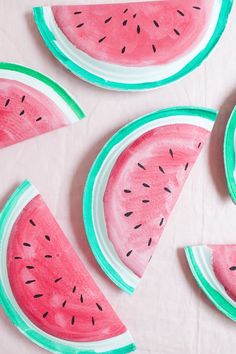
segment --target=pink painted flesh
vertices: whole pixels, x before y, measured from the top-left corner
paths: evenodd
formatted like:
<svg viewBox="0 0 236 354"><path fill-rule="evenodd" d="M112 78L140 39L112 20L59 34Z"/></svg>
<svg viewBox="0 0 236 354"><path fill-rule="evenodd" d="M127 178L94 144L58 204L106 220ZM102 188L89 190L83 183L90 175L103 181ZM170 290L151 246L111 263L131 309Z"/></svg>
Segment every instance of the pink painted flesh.
<svg viewBox="0 0 236 354"><path fill-rule="evenodd" d="M190 52L199 42L203 36L208 26L212 8L216 0L162 0L150 2L140 2L117 4L83 5L71 6L53 6L52 9L56 23L63 33L74 46L96 59L102 61L125 66L145 66L163 64L171 62Z"/></svg>
<svg viewBox="0 0 236 354"><path fill-rule="evenodd" d="M168 218L176 202L182 188L197 157L209 134L207 130L196 126L184 124L174 124L153 129L141 136L122 152L111 172L104 195L104 208L106 224L109 237L114 246L116 251L123 263L141 278L158 242Z"/></svg>
<svg viewBox="0 0 236 354"><path fill-rule="evenodd" d="M0 78L0 148L2 148L50 131L64 126L69 124L68 120L65 118L64 114L53 101L39 91L29 86L14 80L4 79Z"/></svg>
<svg viewBox="0 0 236 354"><path fill-rule="evenodd" d="M213 259L213 269L216 276L219 281L224 287L229 296L236 302L236 245L214 245L212 246L207 246L212 249Z"/></svg>
<svg viewBox="0 0 236 354"><path fill-rule="evenodd" d="M8 275L12 291L19 306L31 321L42 330L52 335L66 340L87 342L107 339L125 332L125 328L83 265L49 210L40 196L36 196L23 210L14 225L9 242L7 258Z"/></svg>

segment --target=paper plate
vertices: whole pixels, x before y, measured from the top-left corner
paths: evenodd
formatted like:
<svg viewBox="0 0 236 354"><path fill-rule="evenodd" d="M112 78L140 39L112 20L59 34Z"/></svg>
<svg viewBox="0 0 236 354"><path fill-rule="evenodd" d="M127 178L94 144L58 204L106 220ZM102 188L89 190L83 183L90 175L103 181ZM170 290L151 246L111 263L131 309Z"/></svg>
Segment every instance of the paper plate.
<svg viewBox="0 0 236 354"><path fill-rule="evenodd" d="M74 354L81 353L128 353L134 351L135 346L130 335L83 265L49 210L36 188L26 180L15 192L8 201L0 215L0 303L14 325L28 338L43 348L55 353L70 353Z"/></svg>
<svg viewBox="0 0 236 354"><path fill-rule="evenodd" d="M203 245L199 246L187 247L185 250L188 262L192 273L199 286L217 308L227 316L236 322L236 245Z"/></svg>
<svg viewBox="0 0 236 354"><path fill-rule="evenodd" d="M191 169L210 133L217 115L216 111L201 108L187 107L177 107L155 112L134 121L117 132L105 145L96 159L89 173L84 192L83 210L85 227L88 239L93 252L98 262L107 275L122 289L130 293L134 291L152 255L168 219L169 215L177 200L180 192Z"/></svg>
<svg viewBox="0 0 236 354"><path fill-rule="evenodd" d="M112 4L39 7L33 9L35 21L45 43L55 57L72 72L90 83L109 89L120 90L147 90L170 83L184 76L199 66L212 50L222 35L232 6L232 0L172 0L162 1L155 1Z"/></svg>

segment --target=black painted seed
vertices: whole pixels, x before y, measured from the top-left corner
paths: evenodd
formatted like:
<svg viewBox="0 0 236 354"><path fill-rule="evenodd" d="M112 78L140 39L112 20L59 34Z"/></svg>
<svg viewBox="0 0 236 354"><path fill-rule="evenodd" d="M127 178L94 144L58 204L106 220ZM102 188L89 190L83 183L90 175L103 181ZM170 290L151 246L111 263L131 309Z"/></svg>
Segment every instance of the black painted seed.
<svg viewBox="0 0 236 354"><path fill-rule="evenodd" d="M33 226L37 226L36 225L32 219L30 219L29 221Z"/></svg>
<svg viewBox="0 0 236 354"><path fill-rule="evenodd" d="M63 309L64 308L66 304L67 301L65 299L63 303L62 304Z"/></svg>
<svg viewBox="0 0 236 354"><path fill-rule="evenodd" d="M52 258L52 255L46 255L43 257L48 258Z"/></svg>
<svg viewBox="0 0 236 354"><path fill-rule="evenodd" d="M100 38L98 42L100 43L104 41L106 37L105 35L103 38L102 36L101 40Z"/></svg>
<svg viewBox="0 0 236 354"><path fill-rule="evenodd" d="M36 120L37 123L39 121L42 120L42 117L38 117Z"/></svg>
<svg viewBox="0 0 236 354"><path fill-rule="evenodd" d="M103 310L100 304L96 303L97 308L101 311L103 311Z"/></svg>
<svg viewBox="0 0 236 354"><path fill-rule="evenodd" d="M202 143L201 142L198 144L198 148L200 148Z"/></svg>
<svg viewBox="0 0 236 354"><path fill-rule="evenodd" d="M132 212L127 212L123 215L126 217L128 217L132 215L134 213Z"/></svg>
<svg viewBox="0 0 236 354"><path fill-rule="evenodd" d="M149 263L151 261L152 257L151 255L148 261Z"/></svg>
<svg viewBox="0 0 236 354"><path fill-rule="evenodd" d="M148 183L143 183L143 186L146 188L150 188L150 185L146 184Z"/></svg>
<svg viewBox="0 0 236 354"><path fill-rule="evenodd" d="M141 227L142 225L143 224L139 224L135 226L134 229L137 229Z"/></svg>
<svg viewBox="0 0 236 354"><path fill-rule="evenodd" d="M76 286L74 286L72 290L72 291L74 294L76 290Z"/></svg>
<svg viewBox="0 0 236 354"><path fill-rule="evenodd" d="M122 12L125 13L128 11L128 8L127 8Z"/></svg>
<svg viewBox="0 0 236 354"><path fill-rule="evenodd" d="M50 241L50 236L46 235L45 234L45 239L48 241Z"/></svg>
<svg viewBox="0 0 236 354"><path fill-rule="evenodd" d="M155 20L153 20L154 25L158 28L159 27L159 23Z"/></svg>
<svg viewBox="0 0 236 354"><path fill-rule="evenodd" d="M63 277L60 277L54 280L55 283L59 282L62 278Z"/></svg>
<svg viewBox="0 0 236 354"><path fill-rule="evenodd" d="M138 14L134 14L133 17L135 19L137 15Z"/></svg>
<svg viewBox="0 0 236 354"><path fill-rule="evenodd" d="M46 318L48 314L48 312L46 312L43 314L43 318Z"/></svg>
<svg viewBox="0 0 236 354"><path fill-rule="evenodd" d="M83 301L83 295L81 294L80 298L80 302L83 303L84 299Z"/></svg>
<svg viewBox="0 0 236 354"><path fill-rule="evenodd" d="M34 266L26 266L27 269L34 269Z"/></svg>
<svg viewBox="0 0 236 354"><path fill-rule="evenodd" d="M144 170L146 170L146 168L140 163L138 163L138 166Z"/></svg>
<svg viewBox="0 0 236 354"><path fill-rule="evenodd" d="M142 200L142 203L149 203L151 201L149 200Z"/></svg>
<svg viewBox="0 0 236 354"><path fill-rule="evenodd" d="M229 268L231 271L235 271L236 270L236 266L233 266Z"/></svg>
<svg viewBox="0 0 236 354"><path fill-rule="evenodd" d="M164 175L165 173L164 169L160 166L159 165L159 169Z"/></svg>
<svg viewBox="0 0 236 354"><path fill-rule="evenodd" d="M112 18L113 17L111 17L107 18L104 22L104 23L108 23Z"/></svg>
<svg viewBox="0 0 236 354"><path fill-rule="evenodd" d="M31 247L31 244L25 242L22 244L26 247Z"/></svg>
<svg viewBox="0 0 236 354"><path fill-rule="evenodd" d="M7 99L5 103L5 107L7 107L10 102L10 99Z"/></svg>
<svg viewBox="0 0 236 354"><path fill-rule="evenodd" d="M25 99L25 94L23 97L22 95L21 102L23 103Z"/></svg>
<svg viewBox="0 0 236 354"><path fill-rule="evenodd" d="M174 29L174 32L177 33L175 34L179 36L180 34L180 32L176 29Z"/></svg>
<svg viewBox="0 0 236 354"><path fill-rule="evenodd" d="M23 110L18 114L21 116L26 112Z"/></svg>
<svg viewBox="0 0 236 354"><path fill-rule="evenodd" d="M185 15L182 11L178 10L177 11L181 16L185 16Z"/></svg>
<svg viewBox="0 0 236 354"><path fill-rule="evenodd" d="M92 319L92 325L95 325L95 321L93 316Z"/></svg>
<svg viewBox="0 0 236 354"><path fill-rule="evenodd" d="M43 294L37 294L32 297L36 298L39 298L43 296Z"/></svg>
<svg viewBox="0 0 236 354"><path fill-rule="evenodd" d="M127 193L131 193L131 190L125 189L124 188L124 192Z"/></svg>
<svg viewBox="0 0 236 354"><path fill-rule="evenodd" d="M126 255L128 258L130 256L133 251L131 249Z"/></svg>
<svg viewBox="0 0 236 354"><path fill-rule="evenodd" d="M14 259L22 259L22 257L16 256L15 255Z"/></svg>
<svg viewBox="0 0 236 354"><path fill-rule="evenodd" d="M148 246L150 246L152 242L152 238L150 238L148 242Z"/></svg>
<svg viewBox="0 0 236 354"><path fill-rule="evenodd" d="M124 46L121 51L122 54L124 54L126 49L126 47Z"/></svg>
<svg viewBox="0 0 236 354"><path fill-rule="evenodd" d="M140 31L140 26L138 24L137 28L137 32L139 35Z"/></svg>
<svg viewBox="0 0 236 354"><path fill-rule="evenodd" d="M164 218L162 218L160 222L159 226L162 226L164 221Z"/></svg>
<svg viewBox="0 0 236 354"><path fill-rule="evenodd" d="M189 163L186 163L185 167L185 171L188 169L189 165Z"/></svg>
<svg viewBox="0 0 236 354"><path fill-rule="evenodd" d="M124 25L122 26L126 26L128 21L129 20L124 20L122 24Z"/></svg>
<svg viewBox="0 0 236 354"><path fill-rule="evenodd" d="M81 28L84 24L85 23L81 23L76 26L77 28Z"/></svg>
<svg viewBox="0 0 236 354"><path fill-rule="evenodd" d="M197 6L193 6L194 9L200 10L201 8Z"/></svg>
<svg viewBox="0 0 236 354"><path fill-rule="evenodd" d="M169 153L173 159L173 150L171 149L169 149Z"/></svg>
<svg viewBox="0 0 236 354"><path fill-rule="evenodd" d="M78 11L74 12L75 15L80 14L83 12L81 11Z"/></svg>
<svg viewBox="0 0 236 354"><path fill-rule="evenodd" d="M72 316L71 323L73 326L75 322L75 316Z"/></svg>
<svg viewBox="0 0 236 354"><path fill-rule="evenodd" d="M156 53L156 47L153 43L152 48L153 52Z"/></svg>
<svg viewBox="0 0 236 354"><path fill-rule="evenodd" d="M35 282L37 280L29 280L24 283L26 284L30 284Z"/></svg>
<svg viewBox="0 0 236 354"><path fill-rule="evenodd" d="M164 190L169 193L172 193L170 189L166 187L165 186Z"/></svg>

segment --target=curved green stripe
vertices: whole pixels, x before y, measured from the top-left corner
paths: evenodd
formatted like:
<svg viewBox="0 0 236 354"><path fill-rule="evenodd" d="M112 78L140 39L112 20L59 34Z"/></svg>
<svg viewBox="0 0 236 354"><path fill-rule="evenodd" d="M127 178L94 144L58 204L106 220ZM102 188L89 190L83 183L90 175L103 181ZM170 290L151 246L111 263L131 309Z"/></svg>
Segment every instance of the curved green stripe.
<svg viewBox="0 0 236 354"><path fill-rule="evenodd" d="M16 64L3 62L0 62L0 69L19 72L32 77L42 82L53 89L67 104L77 116L77 118L81 119L85 117L85 115L81 108L79 106L75 101L67 92L67 91L54 81L48 77L34 70L27 67Z"/></svg>
<svg viewBox="0 0 236 354"><path fill-rule="evenodd" d="M194 256L192 249L192 247L186 247L185 250L186 256L192 273L197 283L214 305L222 312L228 317L234 321L236 321L236 307L235 307L229 302L216 290L212 287L204 277L201 271L198 266L197 262Z"/></svg>
<svg viewBox="0 0 236 354"><path fill-rule="evenodd" d="M43 8L37 7L33 9L34 17L36 23L39 31L47 47L58 60L72 72L86 81L93 83L93 84L107 88L118 90L147 90L165 85L177 80L186 75L198 67L214 48L219 40L226 26L228 17L230 13L233 4L233 0L222 0L221 10L215 30L210 40L205 48L181 70L175 74L162 80L153 82L130 84L108 81L87 71L68 58L66 53L64 53L56 46L54 35L48 27L43 15Z"/></svg>
<svg viewBox="0 0 236 354"><path fill-rule="evenodd" d="M1 305L13 324L29 339L38 345L45 349L56 353L73 354L86 354L97 353L93 350L88 350L76 348L69 345L58 343L48 338L29 326L15 309L8 296L0 278L0 303ZM2 250L2 243L4 236L5 226L9 219L15 206L19 200L24 194L28 189L32 187L31 183L28 181L26 181L21 184L11 196L6 203L0 216L0 257ZM135 350L136 348L134 343L111 351L101 352L101 354L120 354L129 353Z"/></svg>
<svg viewBox="0 0 236 354"><path fill-rule="evenodd" d="M236 140L235 140L236 118L236 107L235 107L228 122L225 133L224 142L224 157L225 169L227 185L228 187L229 193L234 203L236 204L236 183L234 175L234 171L236 168L236 163L235 159L236 155L235 146Z"/></svg>
<svg viewBox="0 0 236 354"><path fill-rule="evenodd" d="M122 277L111 265L104 256L99 246L93 220L93 190L95 181L104 161L107 157L115 145L119 144L123 139L142 126L155 120L167 117L183 115L190 116L197 116L208 119L212 121L215 121L217 117L217 112L209 109L189 107L174 107L154 112L132 122L125 126L116 133L112 137L104 146L94 162L88 175L84 191L83 200L83 214L85 229L90 246L99 264L103 270L118 287L130 294L132 294L135 289L131 287L124 281Z"/></svg>

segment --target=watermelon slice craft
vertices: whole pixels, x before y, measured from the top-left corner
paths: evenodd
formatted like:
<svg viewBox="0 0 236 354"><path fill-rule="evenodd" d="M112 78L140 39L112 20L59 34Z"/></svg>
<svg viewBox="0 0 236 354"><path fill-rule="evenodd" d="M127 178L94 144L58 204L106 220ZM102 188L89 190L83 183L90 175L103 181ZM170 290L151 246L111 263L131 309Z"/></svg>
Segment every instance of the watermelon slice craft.
<svg viewBox="0 0 236 354"><path fill-rule="evenodd" d="M78 121L78 119L83 118L84 114L81 109L71 96L61 87L58 84L47 77L29 68L14 64L0 62L0 149L8 146L53 130L59 128L63 127Z"/></svg>
<svg viewBox="0 0 236 354"><path fill-rule="evenodd" d="M119 90L141 90L150 89L170 83L182 77L200 65L214 47L223 33L232 5L233 0L160 0L154 1L112 4L81 5L67 6L37 7L33 9L35 21L45 43L56 58L71 71L83 79L104 88Z"/></svg>
<svg viewBox="0 0 236 354"><path fill-rule="evenodd" d="M0 302L9 317L22 333L34 342L48 350L57 353L128 353L136 349L131 336L111 307L83 265L36 189L30 182L25 181L14 193L5 206L0 216Z"/></svg>
<svg viewBox="0 0 236 354"><path fill-rule="evenodd" d="M234 321L236 321L236 245L202 245L198 246L186 247L185 251L191 271L196 281L199 286L217 308L227 316Z"/></svg>
<svg viewBox="0 0 236 354"><path fill-rule="evenodd" d="M132 293L140 280L148 264L187 177L212 129L217 113L212 110L189 107L177 107L154 112L129 124L116 133L105 145L95 161L89 173L84 192L84 220L87 236L94 254L98 262L107 275L123 290Z"/></svg>
<svg viewBox="0 0 236 354"><path fill-rule="evenodd" d="M236 204L236 108L234 108L230 118L226 127L225 135L224 140L224 159L226 178L229 193L234 203Z"/></svg>

